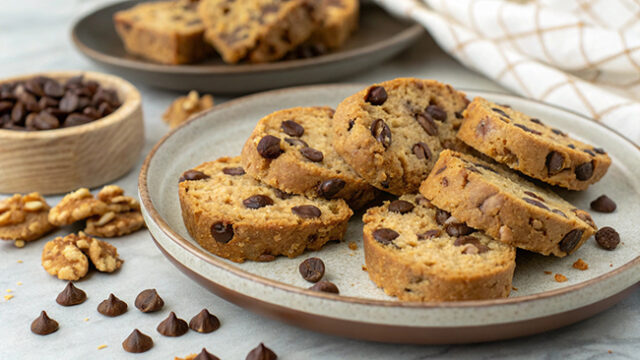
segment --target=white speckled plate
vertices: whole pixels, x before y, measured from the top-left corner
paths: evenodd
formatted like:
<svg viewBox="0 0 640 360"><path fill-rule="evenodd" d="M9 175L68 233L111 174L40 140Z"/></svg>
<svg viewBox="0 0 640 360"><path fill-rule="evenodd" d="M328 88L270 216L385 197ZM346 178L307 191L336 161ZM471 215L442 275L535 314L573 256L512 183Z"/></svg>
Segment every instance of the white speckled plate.
<svg viewBox="0 0 640 360"><path fill-rule="evenodd" d="M589 143L605 148L613 159L613 165L603 180L584 192L560 192L565 198L580 208L588 209L590 201L605 192L619 204L614 214L593 214L596 224L614 226L619 232L623 241L615 251L601 250L592 238L576 253L563 259L519 252L512 294L508 299L447 303L415 303L401 302L387 296L371 282L362 267L364 263L360 214L356 214L350 223L345 242L328 245L319 252L306 253L297 259L278 258L275 262L237 264L209 254L190 237L182 221L177 192L177 180L181 173L205 161L239 153L245 140L258 120L272 111L295 106L324 105L335 106L345 97L361 89L363 85L323 85L279 90L246 97L220 105L196 118L169 134L158 143L147 158L140 174L139 185L145 219L158 247L182 271L220 296L256 312L307 328L343 336L380 341L422 343L454 343L496 340L542 332L584 319L613 305L640 284L640 228L635 224L640 214L640 149L615 132L595 122L573 113L544 104L510 95L468 90L468 97L482 96L499 103L505 103L530 114ZM300 277L296 268L301 261L310 256L321 257L328 268L325 278L337 284L341 292L340 296L306 291L309 284ZM571 267L579 257L590 265L584 272ZM569 281L558 283L546 272L565 274ZM348 248L350 240L358 244L356 251Z"/></svg>

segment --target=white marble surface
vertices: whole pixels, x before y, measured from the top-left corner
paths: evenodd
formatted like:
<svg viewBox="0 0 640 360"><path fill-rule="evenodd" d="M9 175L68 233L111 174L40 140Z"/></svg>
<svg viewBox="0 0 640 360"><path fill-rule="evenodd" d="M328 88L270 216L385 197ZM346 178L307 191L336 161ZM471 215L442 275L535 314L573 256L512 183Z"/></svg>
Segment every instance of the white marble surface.
<svg viewBox="0 0 640 360"><path fill-rule="evenodd" d="M76 307L64 308L55 303L55 296L66 284L44 273L40 265L40 254L44 239L17 250L9 243L0 243L0 293L12 288L13 299L6 301L0 297L0 359L122 359L129 358L152 359L168 359L196 352L204 346L222 359L243 359L247 352L260 342L264 342L283 359L413 359L448 358L473 359L554 359L640 359L640 291L602 314L566 328L531 337L500 342L459 346L412 346L371 343L334 337L292 327L254 314L216 297L181 274L158 251L145 230L113 241L126 261L120 272L109 275L93 272L77 285L88 293L88 301ZM73 69L100 70L74 50L68 33L75 18L109 1L95 0L24 0L3 2L0 14L0 78L36 71ZM496 84L463 68L440 50L430 39L425 37L412 49L376 69L344 79L343 82L374 82L401 76L436 78L459 87L501 90ZM180 338L165 338L156 332L154 327L172 311L187 320L204 307L218 315L222 323L221 329L211 334L190 333ZM168 130L160 118L165 108L177 94L136 84L143 95L146 129L145 153ZM167 303L162 311L155 314L142 314L133 307L133 300L140 290L152 287L156 288ZM125 353L120 344L135 326L152 336L156 346L147 353L136 355ZM112 291L130 305L129 313L117 318L105 318L95 311L97 304L109 295ZM62 325L57 333L43 337L30 334L29 324L43 308ZM117 182L129 193L136 193L137 168ZM101 344L108 345L104 350L96 349ZM65 229L56 234L63 234L73 230ZM50 202L55 203L59 198L51 197ZM226 100L217 96L217 102Z"/></svg>

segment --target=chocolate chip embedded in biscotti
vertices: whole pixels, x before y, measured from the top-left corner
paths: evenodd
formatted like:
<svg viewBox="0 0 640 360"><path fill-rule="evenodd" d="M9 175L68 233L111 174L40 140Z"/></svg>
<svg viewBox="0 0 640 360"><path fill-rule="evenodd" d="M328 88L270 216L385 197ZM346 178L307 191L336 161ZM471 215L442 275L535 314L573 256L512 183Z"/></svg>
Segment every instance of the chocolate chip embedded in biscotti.
<svg viewBox="0 0 640 360"><path fill-rule="evenodd" d="M395 200L390 203L388 207L388 210L395 213L404 214L410 212L414 209L414 205L411 203L407 201L401 200Z"/></svg>
<svg viewBox="0 0 640 360"><path fill-rule="evenodd" d="M316 257L312 257L305 260L299 265L299 271L302 277L307 281L314 283L318 282L323 276L325 272L325 266L322 260Z"/></svg>
<svg viewBox="0 0 640 360"><path fill-rule="evenodd" d="M445 230L449 236L461 236L468 235L476 231L472 228L463 223L448 223L450 224L445 224Z"/></svg>
<svg viewBox="0 0 640 360"><path fill-rule="evenodd" d="M322 161L324 157L322 152L318 150L314 149L310 147L304 147L299 150L302 155L307 159L313 162L320 162Z"/></svg>
<svg viewBox="0 0 640 360"><path fill-rule="evenodd" d="M564 166L564 157L559 152L552 151L547 155L546 160L546 164L548 171L548 175L551 176L555 175L562 171Z"/></svg>
<svg viewBox="0 0 640 360"><path fill-rule="evenodd" d="M304 133L304 127L292 120L286 120L281 123L281 128L283 132L290 136L297 137L301 137Z"/></svg>
<svg viewBox="0 0 640 360"><path fill-rule="evenodd" d="M217 242L224 243L228 243L232 239L234 235L234 231L232 225L233 224L226 224L222 222L215 222L211 227L211 232L212 236Z"/></svg>
<svg viewBox="0 0 640 360"><path fill-rule="evenodd" d="M538 131L527 127L527 126L520 124L515 124L513 125L527 132L537 135L541 135L542 133Z"/></svg>
<svg viewBox="0 0 640 360"><path fill-rule="evenodd" d="M312 205L302 205L300 206L296 206L291 209L293 214L294 214L302 218L308 219L313 218L317 218L321 216L321 210L318 208Z"/></svg>
<svg viewBox="0 0 640 360"><path fill-rule="evenodd" d="M606 195L602 195L590 203L590 208L598 212L606 213L610 213L616 210L617 206L615 202Z"/></svg>
<svg viewBox="0 0 640 360"><path fill-rule="evenodd" d="M391 229L385 228L381 228L376 230L372 232L372 234L375 240L384 245L387 245L392 243L399 235L397 232Z"/></svg>
<svg viewBox="0 0 640 360"><path fill-rule="evenodd" d="M427 144L423 142L420 142L413 145L412 150L413 154L419 159L424 159L428 161L432 158L432 154Z"/></svg>
<svg viewBox="0 0 640 360"><path fill-rule="evenodd" d="M206 174L200 171L196 170L189 170L185 172L184 172L182 176L180 177L179 182L188 181L193 181L209 179L211 177Z"/></svg>
<svg viewBox="0 0 640 360"><path fill-rule="evenodd" d="M308 144L304 141L300 139L292 138L285 138L284 141L293 146L309 147L308 146Z"/></svg>
<svg viewBox="0 0 640 360"><path fill-rule="evenodd" d="M618 245L620 241L619 235L617 231L611 227L606 226L602 228L596 232L595 238L597 242L603 249L610 250L614 250Z"/></svg>
<svg viewBox="0 0 640 360"><path fill-rule="evenodd" d="M451 216L452 215L448 212L440 209L436 209L436 213L435 218L436 222L440 225L443 225Z"/></svg>
<svg viewBox="0 0 640 360"><path fill-rule="evenodd" d="M570 144L566 146L570 148L572 149L575 149L576 148L575 145L571 144Z"/></svg>
<svg viewBox="0 0 640 360"><path fill-rule="evenodd" d="M568 135L562 131L558 129L552 128L551 130L554 134L559 135L565 137Z"/></svg>
<svg viewBox="0 0 640 360"><path fill-rule="evenodd" d="M372 122L371 128L371 132L375 139L382 144L385 149L391 145L391 131L387 124L381 119L377 119Z"/></svg>
<svg viewBox="0 0 640 360"><path fill-rule="evenodd" d="M542 126L545 126L545 124L540 120L536 118L530 118L529 120L532 122Z"/></svg>
<svg viewBox="0 0 640 360"><path fill-rule="evenodd" d="M472 248L468 248L463 251L463 254L480 254L488 251L490 249L486 245L482 244L476 237L470 236L459 236L454 242L454 246L458 246L471 245L474 247Z"/></svg>
<svg viewBox="0 0 640 360"><path fill-rule="evenodd" d="M509 115L505 112L502 110L498 108L492 108L492 110L500 115L509 119L511 119Z"/></svg>
<svg viewBox="0 0 640 360"><path fill-rule="evenodd" d="M365 96L364 100L369 103L373 105L381 105L385 103L387 99L387 93L384 87L378 86L371 86L368 90Z"/></svg>
<svg viewBox="0 0 640 360"><path fill-rule="evenodd" d="M350 119L348 123L348 127L347 131L351 131L351 130L353 127L355 123L355 120L354 119Z"/></svg>
<svg viewBox="0 0 640 360"><path fill-rule="evenodd" d="M533 198L542 202L545 202L545 199L537 194L529 191L524 191L525 194Z"/></svg>
<svg viewBox="0 0 640 360"><path fill-rule="evenodd" d="M546 210L550 210L548 207L541 202L537 200L525 197L523 200L528 203L535 206Z"/></svg>
<svg viewBox="0 0 640 360"><path fill-rule="evenodd" d="M594 152L588 149L583 149L583 153L584 152L590 155L595 157L596 156Z"/></svg>
<svg viewBox="0 0 640 360"><path fill-rule="evenodd" d="M222 170L224 174L233 176L237 176L244 175L245 173L244 169L241 167L226 167Z"/></svg>
<svg viewBox="0 0 640 360"><path fill-rule="evenodd" d="M441 230L435 229L431 230L429 230L421 234L417 234L418 241L419 240L425 240L430 239L434 237L437 237L441 235Z"/></svg>
<svg viewBox="0 0 640 360"><path fill-rule="evenodd" d="M438 135L438 129L437 125L429 114L425 112L425 113L416 114L415 117L416 120L426 133L431 136L435 136Z"/></svg>
<svg viewBox="0 0 640 360"><path fill-rule="evenodd" d="M594 146L593 151L594 151L599 154L606 154L606 151L602 148L595 148Z"/></svg>
<svg viewBox="0 0 640 360"><path fill-rule="evenodd" d="M293 195L282 191L278 189L274 188L273 191L276 196L277 197L283 200L291 198Z"/></svg>
<svg viewBox="0 0 640 360"><path fill-rule="evenodd" d="M591 178L593 174L593 163L591 162L587 162L589 163L584 163L577 166L576 165L575 172L576 178L581 181L585 181Z"/></svg>
<svg viewBox="0 0 640 360"><path fill-rule="evenodd" d="M280 156L282 152L280 148L280 139L274 136L270 135L265 135L259 142L257 146L257 150L260 155L264 158L269 159L274 159Z"/></svg>
<svg viewBox="0 0 640 360"><path fill-rule="evenodd" d="M432 105L427 106L426 111L426 113L430 115L434 120L442 121L446 121L447 117L447 113L441 107L432 104Z"/></svg>
<svg viewBox="0 0 640 360"><path fill-rule="evenodd" d="M327 199L331 199L334 196L341 190L345 187L346 183L343 179L329 179L319 184L318 189L318 195Z"/></svg>
<svg viewBox="0 0 640 360"><path fill-rule="evenodd" d="M552 212L559 215L565 217L563 218L568 218L564 212L562 212L562 211L558 209L554 209L553 211L552 209Z"/></svg>
<svg viewBox="0 0 640 360"><path fill-rule="evenodd" d="M253 209L257 209L268 206L273 205L273 201L269 196L263 195L254 195L244 200L243 199L243 204L246 208Z"/></svg>
<svg viewBox="0 0 640 360"><path fill-rule="evenodd" d="M569 253L577 246L580 241L583 234L583 230L578 229L574 229L565 235L562 240L559 244L559 249L565 253Z"/></svg>

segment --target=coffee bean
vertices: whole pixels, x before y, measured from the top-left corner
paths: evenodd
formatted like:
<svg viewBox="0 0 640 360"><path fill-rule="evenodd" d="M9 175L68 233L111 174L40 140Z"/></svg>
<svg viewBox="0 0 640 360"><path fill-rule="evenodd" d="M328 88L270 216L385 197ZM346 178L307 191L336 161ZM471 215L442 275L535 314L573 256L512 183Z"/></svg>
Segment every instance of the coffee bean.
<svg viewBox="0 0 640 360"><path fill-rule="evenodd" d="M550 210L548 207L541 202L537 200L525 197L523 200L528 203L535 206L546 210Z"/></svg>
<svg viewBox="0 0 640 360"><path fill-rule="evenodd" d="M157 327L157 331L161 334L168 337L176 337L181 336L188 332L189 327L186 321L177 317L172 310L167 318L160 323Z"/></svg>
<svg viewBox="0 0 640 360"><path fill-rule="evenodd" d="M432 119L440 121L446 121L447 117L447 113L443 109L436 105L431 105L427 106L426 110L427 114L429 114Z"/></svg>
<svg viewBox="0 0 640 360"><path fill-rule="evenodd" d="M164 305L164 300L160 297L155 289L146 289L137 296L135 300L135 305L138 309L144 313L147 313L159 311Z"/></svg>
<svg viewBox="0 0 640 360"><path fill-rule="evenodd" d="M87 107L83 109L82 114L87 116L89 119L91 121L99 118L102 117L102 116L98 110L93 107Z"/></svg>
<svg viewBox="0 0 640 360"><path fill-rule="evenodd" d="M318 282L309 288L311 290L321 292L325 292L330 293L339 294L339 290L336 285L331 282L323 280Z"/></svg>
<svg viewBox="0 0 640 360"><path fill-rule="evenodd" d="M62 85L60 85L60 83L56 81L48 81L44 84L43 91L46 96L48 96L54 98L61 98L64 94L64 89Z"/></svg>
<svg viewBox="0 0 640 360"><path fill-rule="evenodd" d="M266 347L263 343L260 343L260 345L249 352L250 353L246 356L246 360L275 360L277 359L277 355L270 349Z"/></svg>
<svg viewBox="0 0 640 360"><path fill-rule="evenodd" d="M281 128L283 132L290 136L297 137L301 137L304 133L304 127L292 120L286 120L281 123Z"/></svg>
<svg viewBox="0 0 640 360"><path fill-rule="evenodd" d="M220 360L219 358L212 354L208 352L206 348L202 348L201 352L192 360Z"/></svg>
<svg viewBox="0 0 640 360"><path fill-rule="evenodd" d="M42 97L38 102L38 104L39 108L44 109L52 107L56 107L59 105L59 101L50 97Z"/></svg>
<svg viewBox="0 0 640 360"><path fill-rule="evenodd" d="M394 200L389 204L388 209L389 211L401 214L404 214L410 212L414 209L414 205L411 203L407 201L401 200Z"/></svg>
<svg viewBox="0 0 640 360"><path fill-rule="evenodd" d="M441 235L441 230L435 229L431 230L429 230L424 233L420 234L417 234L418 241L419 240L425 240L430 239L434 237L437 237Z"/></svg>
<svg viewBox="0 0 640 360"><path fill-rule="evenodd" d="M304 141L300 139L292 138L285 138L284 141L293 146L309 147L308 146L308 144Z"/></svg>
<svg viewBox="0 0 640 360"><path fill-rule="evenodd" d="M387 124L381 119L377 119L372 122L371 128L371 133L374 138L383 145L386 150L391 144L391 131Z"/></svg>
<svg viewBox="0 0 640 360"><path fill-rule="evenodd" d="M57 118L49 113L44 111L42 111L34 117L33 124L36 130L49 130L59 128L60 124Z"/></svg>
<svg viewBox="0 0 640 360"><path fill-rule="evenodd" d="M593 162L587 162L576 166L575 171L576 178L581 181L585 181L591 178L593 174Z"/></svg>
<svg viewBox="0 0 640 360"><path fill-rule="evenodd" d="M31 324L31 331L36 334L41 335L47 335L52 333L58 330L59 326L57 322L49 317L45 311L42 311L39 317L34 320Z"/></svg>
<svg viewBox="0 0 640 360"><path fill-rule="evenodd" d="M451 214L446 211L440 209L436 209L436 213L435 218L436 222L440 225L443 225L451 216Z"/></svg>
<svg viewBox="0 0 640 360"><path fill-rule="evenodd" d="M24 103L20 102L17 102L14 106L11 112L11 119L14 124L20 124L23 119L26 115L26 111Z"/></svg>
<svg viewBox="0 0 640 360"><path fill-rule="evenodd" d="M253 209L257 209L268 206L273 205L273 200L269 197L265 195L255 195L243 200L243 204L246 208Z"/></svg>
<svg viewBox="0 0 640 360"><path fill-rule="evenodd" d="M554 134L566 137L568 135L562 131L558 129L552 128L551 130Z"/></svg>
<svg viewBox="0 0 640 360"><path fill-rule="evenodd" d="M180 176L179 182L188 181L195 181L208 179L211 177L210 176L200 171L191 169L193 170L191 170L185 171L181 177Z"/></svg>
<svg viewBox="0 0 640 360"><path fill-rule="evenodd" d="M428 135L433 136L439 135L438 134L438 128L432 117L427 113L423 113L419 114L416 114L415 119Z"/></svg>
<svg viewBox="0 0 640 360"><path fill-rule="evenodd" d="M32 78L23 83L24 89L31 93L31 94L39 96L44 96L45 94L43 90L42 86L38 78Z"/></svg>
<svg viewBox="0 0 640 360"><path fill-rule="evenodd" d="M304 147L299 150L302 155L309 160L313 162L320 162L322 161L324 157L322 152L317 150L310 147Z"/></svg>
<svg viewBox="0 0 640 360"><path fill-rule="evenodd" d="M222 222L215 222L211 227L211 233L213 238L218 242L223 243L227 243L232 240L233 236L234 236L234 232L232 224L226 224Z"/></svg>
<svg viewBox="0 0 640 360"><path fill-rule="evenodd" d="M392 244L392 243L399 235L397 232L391 229L385 228L381 228L376 230L372 232L372 234L375 240L384 245Z"/></svg>
<svg viewBox="0 0 640 360"><path fill-rule="evenodd" d="M153 340L148 336L142 333L137 329L136 329L123 341L122 346L125 351L132 353L140 353L145 352L149 350L153 347Z"/></svg>
<svg viewBox="0 0 640 360"><path fill-rule="evenodd" d="M0 101L0 114L4 114L5 113L10 112L13 106L13 103L9 101Z"/></svg>
<svg viewBox="0 0 640 360"><path fill-rule="evenodd" d="M280 148L280 139L274 136L270 135L265 135L259 142L257 146L257 150L260 155L264 158L269 159L274 159L280 156L282 152Z"/></svg>
<svg viewBox="0 0 640 360"><path fill-rule="evenodd" d="M318 282L323 276L325 271L325 266L322 260L316 257L312 257L305 260L299 265L299 271L302 277L307 281L314 283Z"/></svg>
<svg viewBox="0 0 640 360"><path fill-rule="evenodd" d="M607 213L611 213L615 211L617 207L616 203L611 199L605 195L602 195L590 203L590 208L598 212Z"/></svg>
<svg viewBox="0 0 640 360"><path fill-rule="evenodd" d="M584 231L579 229L574 229L565 235L562 240L559 244L559 249L565 253L569 253L577 246L581 239Z"/></svg>
<svg viewBox="0 0 640 360"><path fill-rule="evenodd" d="M245 174L245 172L243 168L241 167L226 167L222 170L224 174L234 176L240 176Z"/></svg>
<svg viewBox="0 0 640 360"><path fill-rule="evenodd" d="M606 154L606 151L602 148L595 148L594 146L593 151L594 151L599 154Z"/></svg>
<svg viewBox="0 0 640 360"><path fill-rule="evenodd" d="M296 206L291 208L293 214L294 214L301 218L308 219L315 218L319 218L321 215L321 210L318 208L312 205L302 205L300 206Z"/></svg>
<svg viewBox="0 0 640 360"><path fill-rule="evenodd" d="M100 303L97 308L97 311L105 316L114 317L124 314L127 310L128 307L126 303L118 298L112 293L111 293L108 298Z"/></svg>
<svg viewBox="0 0 640 360"><path fill-rule="evenodd" d="M384 87L378 86L371 86L368 90L365 96L364 100L369 103L377 106L381 105L385 103L387 99L387 93Z"/></svg>
<svg viewBox="0 0 640 360"><path fill-rule="evenodd" d="M68 113L74 112L78 107L79 103L79 98L76 94L69 92L64 95L60 101L59 106L60 110L64 111Z"/></svg>
<svg viewBox="0 0 640 360"><path fill-rule="evenodd" d="M617 247L620 242L620 237L617 231L611 227L607 226L600 229L596 232L595 238L598 244L604 249L609 250L613 250Z"/></svg>
<svg viewBox="0 0 640 360"><path fill-rule="evenodd" d="M71 306L80 304L84 302L87 298L86 294L83 290L79 289L70 281L62 292L57 295L56 302L63 306Z"/></svg>
<svg viewBox="0 0 640 360"><path fill-rule="evenodd" d="M216 330L220 327L220 322L218 318L214 315L210 314L207 309L203 309L203 310L191 319L189 323L189 327L193 330L200 333L210 333Z"/></svg>
<svg viewBox="0 0 640 360"><path fill-rule="evenodd" d="M343 179L330 179L321 183L318 187L318 195L327 199L331 199L334 196L345 187L346 183Z"/></svg>
<svg viewBox="0 0 640 360"><path fill-rule="evenodd" d="M527 127L527 126L520 124L515 124L513 125L527 132L532 133L536 135L541 135L542 133L538 131Z"/></svg>
<svg viewBox="0 0 640 360"><path fill-rule="evenodd" d="M468 227L466 224L462 223L448 223L450 224L445 224L445 230L447 234L454 237L468 235L476 231L475 230L475 229Z"/></svg>
<svg viewBox="0 0 640 360"><path fill-rule="evenodd" d="M114 112L114 108L109 104L105 102L104 102L100 104L99 105L97 109L97 110L101 117L104 117Z"/></svg>
<svg viewBox="0 0 640 360"><path fill-rule="evenodd" d="M555 175L559 173L563 170L564 162L564 156L554 150L547 155L546 160L546 164L548 171L548 175L551 176Z"/></svg>
<svg viewBox="0 0 640 360"><path fill-rule="evenodd" d="M476 248L475 252L469 252L463 251L463 254L471 253L476 254L480 254L489 251L488 247L480 242L480 240L475 237L471 236L459 236L454 242L454 246L463 246L469 244Z"/></svg>
<svg viewBox="0 0 640 360"><path fill-rule="evenodd" d="M498 108L492 108L492 110L500 115L509 119L511 119L509 115L505 112L502 110Z"/></svg>

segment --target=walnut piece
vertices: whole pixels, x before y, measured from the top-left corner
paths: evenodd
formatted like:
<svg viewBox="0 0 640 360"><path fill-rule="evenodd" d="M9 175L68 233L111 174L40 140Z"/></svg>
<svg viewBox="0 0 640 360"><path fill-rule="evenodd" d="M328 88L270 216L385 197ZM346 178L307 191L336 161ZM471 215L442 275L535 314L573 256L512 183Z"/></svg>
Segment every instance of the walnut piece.
<svg viewBox="0 0 640 360"><path fill-rule="evenodd" d="M18 247L23 247L26 242L32 241L40 238L54 229L55 227L48 222L48 213L50 208L45 199L38 192L25 195L16 194L0 202L0 239L11 240L15 240L14 244Z"/></svg>
<svg viewBox="0 0 640 360"><path fill-rule="evenodd" d="M78 248L88 255L91 261L96 268L98 270L102 272L113 272L121 267L121 266L124 261L119 258L117 248L106 242L95 239L88 236L84 232L79 232L78 239L76 243Z"/></svg>
<svg viewBox="0 0 640 360"><path fill-rule="evenodd" d="M145 224L142 215L139 211L131 211L129 212L119 213L109 212L99 217L95 217L87 220L85 231L89 235L109 238L123 236L134 232L142 228Z"/></svg>
<svg viewBox="0 0 640 360"><path fill-rule="evenodd" d="M197 91L193 90L186 96L180 97L175 100L166 111L163 116L164 121L168 123L172 129L186 121L190 117L195 114L201 112L214 106L214 100L212 96L207 94L200 97Z"/></svg>
<svg viewBox="0 0 640 360"><path fill-rule="evenodd" d="M81 188L68 194L54 207L49 211L49 222L55 225L60 226L69 225L80 220L86 219L92 216L101 215L109 211L107 204L97 199L85 188Z"/></svg>
<svg viewBox="0 0 640 360"><path fill-rule="evenodd" d="M136 211L140 211L140 205L138 201L134 198L129 196L124 196L124 190L116 185L108 185L103 187L98 194L97 198L108 205L110 211L118 213L119 212Z"/></svg>

